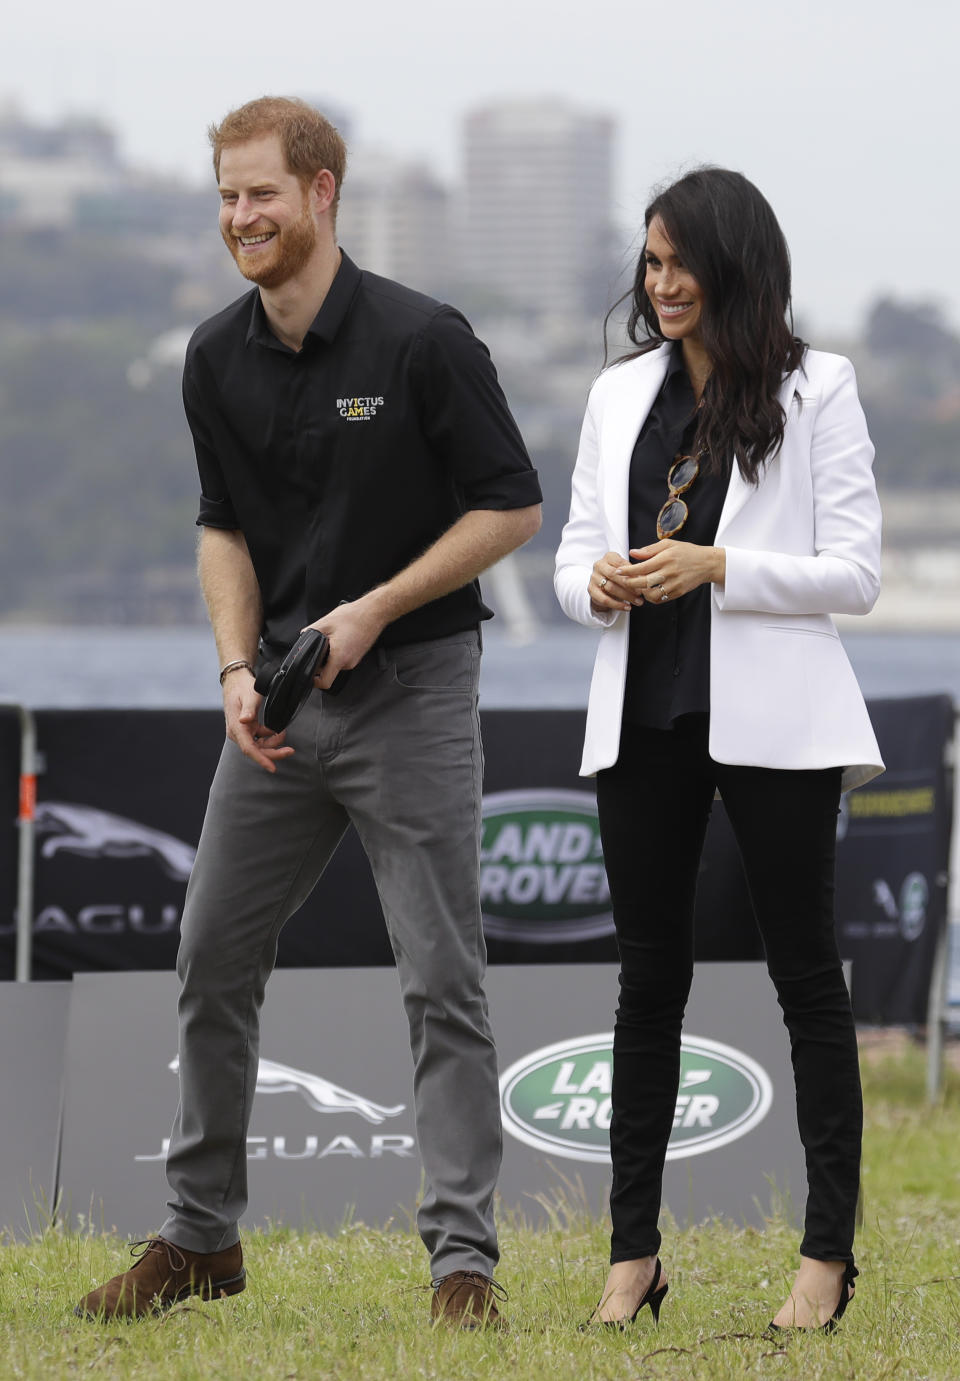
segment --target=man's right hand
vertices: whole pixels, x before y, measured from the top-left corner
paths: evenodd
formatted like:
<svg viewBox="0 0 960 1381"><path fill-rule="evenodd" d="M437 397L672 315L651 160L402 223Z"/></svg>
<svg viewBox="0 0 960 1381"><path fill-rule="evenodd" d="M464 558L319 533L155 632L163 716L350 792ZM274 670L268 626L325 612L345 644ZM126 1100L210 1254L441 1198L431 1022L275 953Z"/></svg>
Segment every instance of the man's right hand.
<svg viewBox="0 0 960 1381"><path fill-rule="evenodd" d="M259 723L259 713L263 698L254 688L254 676L248 668L239 668L227 676L224 682L224 708L227 737L237 744L243 754L265 770L272 773L276 771L276 763L291 756L295 750L285 744L285 732L274 733Z"/></svg>

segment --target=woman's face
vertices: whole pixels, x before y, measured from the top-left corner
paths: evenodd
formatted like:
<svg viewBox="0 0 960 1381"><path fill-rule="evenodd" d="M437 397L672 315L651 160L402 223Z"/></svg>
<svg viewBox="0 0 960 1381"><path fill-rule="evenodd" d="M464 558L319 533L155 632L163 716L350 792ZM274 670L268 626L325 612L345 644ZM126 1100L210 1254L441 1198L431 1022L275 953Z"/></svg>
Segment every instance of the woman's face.
<svg viewBox="0 0 960 1381"><path fill-rule="evenodd" d="M662 333L666 339L701 343L700 331L704 296L697 280L681 261L667 235L659 217L654 217L648 229L645 253L645 290L657 313Z"/></svg>

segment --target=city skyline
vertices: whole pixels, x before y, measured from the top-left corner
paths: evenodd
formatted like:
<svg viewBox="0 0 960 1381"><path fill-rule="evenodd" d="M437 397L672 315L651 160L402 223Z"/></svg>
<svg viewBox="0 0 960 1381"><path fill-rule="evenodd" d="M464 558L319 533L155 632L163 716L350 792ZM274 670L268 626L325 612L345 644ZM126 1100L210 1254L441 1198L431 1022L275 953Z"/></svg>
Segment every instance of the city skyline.
<svg viewBox="0 0 960 1381"><path fill-rule="evenodd" d="M489 0L481 12L452 13L432 0L411 0L400 10L369 0L360 11L324 11L296 0L267 21L250 0L238 0L229 14L205 0L172 0L160 10L129 11L112 0L93 0L83 11L49 0L42 16L21 6L5 23L6 91L28 119L53 120L70 110L99 114L118 130L123 157L137 165L200 182L211 174L204 129L230 107L267 90L318 98L351 114L354 143L428 164L444 182L452 182L460 165L463 123L470 110L501 100L562 96L578 109L615 119L614 218L631 242L652 186L696 163L709 162L740 168L766 193L784 226L794 257L796 307L815 335L854 331L875 296L890 291L905 301L930 300L955 327L960 321L960 270L952 244L960 213L960 189L948 170L954 164L957 105L954 56L960 45L960 8L943 0L917 0L907 14L891 0L817 0L785 12L759 0L719 8L709 0L688 0L680 16L650 0L595 0L587 13L530 0Z"/></svg>

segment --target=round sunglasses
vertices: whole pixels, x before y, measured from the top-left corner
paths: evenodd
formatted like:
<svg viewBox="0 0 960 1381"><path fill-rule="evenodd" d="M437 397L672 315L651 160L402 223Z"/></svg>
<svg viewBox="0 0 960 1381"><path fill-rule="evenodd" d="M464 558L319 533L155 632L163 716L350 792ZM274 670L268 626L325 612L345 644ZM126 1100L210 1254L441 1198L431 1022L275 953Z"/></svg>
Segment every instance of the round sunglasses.
<svg viewBox="0 0 960 1381"><path fill-rule="evenodd" d="M688 505L680 496L692 486L700 471L700 455L677 455L668 473L667 482L670 496L659 511L656 527L658 539L672 537L682 529L689 515Z"/></svg>

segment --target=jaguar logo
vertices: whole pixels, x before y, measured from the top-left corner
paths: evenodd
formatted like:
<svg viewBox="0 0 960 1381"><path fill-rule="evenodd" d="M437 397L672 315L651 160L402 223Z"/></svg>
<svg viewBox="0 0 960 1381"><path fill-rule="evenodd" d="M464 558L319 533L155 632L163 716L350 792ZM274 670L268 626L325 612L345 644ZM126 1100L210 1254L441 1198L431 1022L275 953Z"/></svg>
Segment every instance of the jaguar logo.
<svg viewBox="0 0 960 1381"><path fill-rule="evenodd" d="M153 857L168 876L178 881L185 881L189 878L196 852L195 848L173 836L130 819L86 806L53 801L39 803L36 812L37 830L44 835L41 855L47 859L62 851L90 858L103 857L121 859L144 857Z"/></svg>
<svg viewBox="0 0 960 1381"><path fill-rule="evenodd" d="M376 1126L391 1118L397 1116L405 1110L405 1105L383 1106L339 1086L315 1074L261 1058L259 1064L255 1092L269 1094L297 1091L314 1111L322 1113L353 1112ZM177 1073L180 1065L177 1057L168 1066Z"/></svg>

